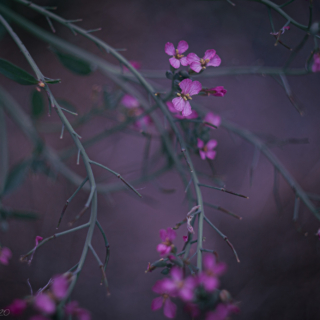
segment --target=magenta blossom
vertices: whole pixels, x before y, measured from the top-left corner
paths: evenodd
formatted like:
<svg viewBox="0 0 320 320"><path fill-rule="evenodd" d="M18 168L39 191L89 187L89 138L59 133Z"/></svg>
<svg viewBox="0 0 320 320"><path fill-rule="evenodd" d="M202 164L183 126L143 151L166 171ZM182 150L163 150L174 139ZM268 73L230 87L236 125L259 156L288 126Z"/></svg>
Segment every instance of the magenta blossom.
<svg viewBox="0 0 320 320"><path fill-rule="evenodd" d="M165 279L163 280L162 285L163 289L167 291L171 296L179 296L184 302L191 301L193 298L194 294L193 292L196 285L196 281L195 280L192 276L188 277L185 280L183 277L183 270L177 267L173 267L171 270L170 275L171 275L171 279Z"/></svg>
<svg viewBox="0 0 320 320"><path fill-rule="evenodd" d="M8 265L9 263L9 259L11 259L12 255L12 253L10 249L6 247L2 247L4 248L0 248L0 263L4 265Z"/></svg>
<svg viewBox="0 0 320 320"><path fill-rule="evenodd" d="M164 315L169 318L173 318L175 317L177 308L175 304L170 300L170 296L167 291L163 287L163 281L165 280L160 280L155 283L155 284L152 289L154 292L159 294L162 296L155 298L152 302L151 309L154 310L152 311L160 309L163 305L164 309Z"/></svg>
<svg viewBox="0 0 320 320"><path fill-rule="evenodd" d="M183 241L186 242L188 241L188 236L183 236Z"/></svg>
<svg viewBox="0 0 320 320"><path fill-rule="evenodd" d="M206 314L206 316L205 320L223 320L227 319L228 316L233 313L237 313L239 312L239 308L236 306L232 304L225 304L219 303L215 310L216 311L211 311Z"/></svg>
<svg viewBox="0 0 320 320"><path fill-rule="evenodd" d="M27 301L25 300L20 299L16 299L6 308L10 310L10 314L17 316L23 313L23 312L27 307Z"/></svg>
<svg viewBox="0 0 320 320"><path fill-rule="evenodd" d="M192 100L191 95L196 95L200 92L202 88L201 83L197 81L193 81L190 79L185 79L179 83L179 85L181 89L181 93L177 93L178 97L174 98L172 101L173 105L176 110L182 112L183 117L186 117L192 114L191 106L188 100Z"/></svg>
<svg viewBox="0 0 320 320"><path fill-rule="evenodd" d="M198 279L199 283L203 285L205 289L209 292L211 292L218 288L219 284L219 281L217 277L221 275L225 272L227 266L223 263L216 263L216 262L215 258L211 255L206 255L204 259L204 264L205 270L199 274Z"/></svg>
<svg viewBox="0 0 320 320"><path fill-rule="evenodd" d="M206 51L203 58L199 58L195 53L192 53L188 54L187 58L191 69L197 73L198 73L202 70L206 69L206 67L211 66L218 67L221 63L221 58L217 55L215 49L211 49Z"/></svg>
<svg viewBox="0 0 320 320"><path fill-rule="evenodd" d="M227 90L222 86L216 86L218 87L214 87L209 89L202 89L201 92L202 92L209 96L211 95L219 97L223 97L227 92Z"/></svg>
<svg viewBox="0 0 320 320"><path fill-rule="evenodd" d="M52 314L55 312L56 308L55 302L46 294L42 293L39 293L35 298L34 305L36 309L46 314Z"/></svg>
<svg viewBox="0 0 320 320"><path fill-rule="evenodd" d="M314 60L314 62L312 66L312 71L315 72L320 72L320 53L318 53L313 56Z"/></svg>
<svg viewBox="0 0 320 320"><path fill-rule="evenodd" d="M174 45L168 41L165 46L165 51L168 55L172 56L169 60L170 63L173 68L177 69L180 67L180 63L184 66L188 66L188 58L181 54L188 50L188 43L185 41L181 40L178 44L177 49L175 49Z"/></svg>
<svg viewBox="0 0 320 320"><path fill-rule="evenodd" d="M216 151L212 150L217 146L217 141L212 139L213 140L209 140L205 146L204 142L200 139L198 137L197 142L197 146L199 149L200 156L202 160L205 160L207 158L212 160L214 159L216 155Z"/></svg>
<svg viewBox="0 0 320 320"><path fill-rule="evenodd" d="M217 127L219 127L220 123L221 123L221 119L219 115L215 115L214 113L210 112L208 112L205 117L204 120L204 121L213 125Z"/></svg>
<svg viewBox="0 0 320 320"><path fill-rule="evenodd" d="M85 309L79 307L77 301L72 301L65 306L65 310L66 314L76 316L78 320L91 320L91 316L89 311Z"/></svg>
<svg viewBox="0 0 320 320"><path fill-rule="evenodd" d="M165 256L170 253L173 247L172 241L176 238L176 233L173 229L169 228L167 228L167 231L163 229L160 230L160 237L163 242L157 246L157 250L160 254L161 256Z"/></svg>
<svg viewBox="0 0 320 320"><path fill-rule="evenodd" d="M170 101L169 101L165 104L167 104L169 111L173 113L174 114L173 116L178 119L193 119L198 118L198 113L194 110L192 110L190 115L186 116L183 116L180 112L176 110L172 102Z"/></svg>
<svg viewBox="0 0 320 320"><path fill-rule="evenodd" d="M127 95L124 95L121 101L121 104L125 106L127 108L135 108L140 106L138 105L140 105L138 100L134 97L130 95L126 94Z"/></svg>
<svg viewBox="0 0 320 320"><path fill-rule="evenodd" d="M68 281L66 277L61 275L58 275L53 278L53 281L51 285L52 292L57 299L60 300L61 300L66 296L69 285Z"/></svg>

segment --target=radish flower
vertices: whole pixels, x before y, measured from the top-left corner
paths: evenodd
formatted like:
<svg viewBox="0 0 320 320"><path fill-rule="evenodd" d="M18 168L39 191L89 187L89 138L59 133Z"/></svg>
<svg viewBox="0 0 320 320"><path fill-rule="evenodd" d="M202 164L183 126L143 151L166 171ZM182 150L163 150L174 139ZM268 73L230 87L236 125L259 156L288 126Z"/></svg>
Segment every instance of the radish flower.
<svg viewBox="0 0 320 320"><path fill-rule="evenodd" d="M216 155L216 151L212 150L217 146L217 141L212 139L213 140L209 140L206 146L202 140L198 138L197 146L198 146L201 159L204 160L207 158L212 160L214 159Z"/></svg>
<svg viewBox="0 0 320 320"><path fill-rule="evenodd" d="M187 42L182 40L178 44L177 49L175 49L174 45L168 41L165 46L165 51L168 55L172 56L169 60L170 63L173 68L177 69L180 67L180 63L184 66L188 66L188 58L181 54L188 50L188 46L189 47Z"/></svg>
<svg viewBox="0 0 320 320"><path fill-rule="evenodd" d="M215 49L211 49L206 51L203 58L199 58L195 53L192 53L188 54L187 58L191 69L197 73L198 73L202 70L206 69L207 66L211 66L218 67L221 63L221 58L217 55Z"/></svg>

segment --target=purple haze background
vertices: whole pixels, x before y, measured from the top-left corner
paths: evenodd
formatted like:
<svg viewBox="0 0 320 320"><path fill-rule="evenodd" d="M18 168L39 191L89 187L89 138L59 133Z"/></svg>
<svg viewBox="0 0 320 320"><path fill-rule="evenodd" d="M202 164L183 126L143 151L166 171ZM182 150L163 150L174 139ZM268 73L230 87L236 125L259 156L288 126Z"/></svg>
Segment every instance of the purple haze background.
<svg viewBox="0 0 320 320"><path fill-rule="evenodd" d="M241 312L235 319L317 319L320 311L319 301L320 297L320 243L314 235L320 224L302 204L298 223L309 233L308 238L297 232L292 222L294 194L286 182L280 179L280 188L283 211L278 213L273 196L273 166L261 156L250 188L249 173L254 147L221 129L212 132L212 137L218 140L217 155L214 164L218 175L224 179L229 189L250 196L248 200L210 190L202 190L206 201L225 207L243 217L242 222L207 207L206 214L229 238L237 249L241 262L237 263L229 247L215 232L205 226L205 248L216 250L229 267L227 274L222 278L222 287L227 289L240 304ZM238 1L234 8L225 1L136 1L70 0L58 2L60 15L69 19L83 18L82 26L89 29L101 27L100 37L115 48L128 48L123 54L127 59L141 61L143 69L168 70L168 57L164 52L164 44L169 41L175 44L182 39L189 43L189 51L201 55L206 49L215 48L222 59L222 66L249 66L253 65L282 66L290 52L283 47L274 45L266 8L260 4ZM176 172L170 171L153 183L145 183L138 186L147 201L141 201L128 192L115 193L108 197L99 195L98 214L111 246L111 254L107 272L111 294L106 300L104 287L99 285L101 275L93 256L89 254L73 295L80 304L91 311L94 319L164 319L162 312L152 312L150 306L155 296L150 288L162 276L159 271L145 274L147 263L158 259L156 247L160 240L159 229L173 226L186 215L187 207L184 201L184 188ZM305 190L314 193L320 192L319 177L320 138L319 131L319 75L288 78L293 91L305 107L305 114L302 118L290 103L281 87L271 77L255 76L229 76L200 80L210 87L222 85L229 91L224 98L197 98L205 107L224 118L256 133L271 134L281 139L292 138L309 138L310 143L305 145L290 145L272 150ZM40 213L41 218L35 222L11 221L9 232L1 234L1 241L13 250L13 259L8 267L0 266L0 308L4 308L15 298L30 294L26 279L30 278L34 291L44 285L52 275L64 272L76 263L81 253L86 231L82 230L50 242L36 252L31 268L19 262L19 256L32 248L37 235L44 237L53 235L63 204L76 188L60 175L54 183L45 177L31 175L20 189L4 200L4 204L18 209L33 210ZM15 27L43 72L49 77L62 79L62 83L51 87L56 96L70 100L83 113L90 108L92 86L110 84L108 80L97 72L87 77L76 76L62 67L46 45ZM145 141L142 136L120 133L102 141L87 150L92 158L122 173L129 181L139 173ZM12 121L7 119L11 166L32 151L31 145ZM26 112L30 110L30 87L20 86L0 76L0 82L19 102ZM32 71L10 38L6 36L0 45L0 56L26 69ZM69 30L55 24L58 35L113 62L112 57L102 54L95 45L79 36L74 37ZM101 117L80 128L77 132L83 137L90 137L111 125ZM81 192L70 206L60 229L67 230L67 224L81 209L87 197L87 192ZM308 21L308 1L297 1L287 11L299 21ZM59 140L59 133L41 134L49 145L59 150L73 144L67 133L63 140ZM293 27L282 36L288 45L296 46L304 34ZM311 38L293 65L302 67L312 47ZM101 236L97 231L92 241L100 257L104 257L105 252ZM48 30L45 19L20 6L21 11ZM71 168L84 176L83 164L76 166L76 154L66 162ZM106 172L95 169L98 178L107 183L117 181ZM193 156L196 166L209 174L210 170L202 161ZM276 28L280 29L286 21L274 14ZM43 123L59 123L54 112L51 118L43 117ZM175 193L165 194L160 191L159 185L165 188L175 188ZM180 247L186 230L182 227L178 233ZM180 308L176 319L189 319ZM315 20L319 19L319 4L315 3ZM88 212L79 223L86 222ZM158 143L153 141L153 152ZM168 81L162 80L162 84L169 85Z"/></svg>

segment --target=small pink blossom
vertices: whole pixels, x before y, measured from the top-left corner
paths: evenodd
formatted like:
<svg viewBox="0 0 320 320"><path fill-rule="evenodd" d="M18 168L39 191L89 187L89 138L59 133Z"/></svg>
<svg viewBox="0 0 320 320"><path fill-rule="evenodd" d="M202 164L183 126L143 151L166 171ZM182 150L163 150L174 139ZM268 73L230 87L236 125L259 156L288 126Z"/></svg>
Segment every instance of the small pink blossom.
<svg viewBox="0 0 320 320"><path fill-rule="evenodd" d="M204 271L203 271L199 274L198 279L199 283L203 285L205 289L209 292L211 292L218 288L219 284L218 276L222 275L225 271L227 266L223 263L216 263L214 256L210 255L206 255L204 258Z"/></svg>
<svg viewBox="0 0 320 320"><path fill-rule="evenodd" d="M313 56L314 60L314 62L312 66L312 71L315 72L320 72L320 53L318 53Z"/></svg>
<svg viewBox="0 0 320 320"><path fill-rule="evenodd" d="M152 311L160 309L163 305L164 309L164 315L169 318L174 318L176 314L177 306L170 300L170 296L163 286L163 281L165 280L160 280L155 283L155 284L152 289L154 292L159 294L162 296L155 298L152 302L151 309L154 310Z"/></svg>
<svg viewBox="0 0 320 320"><path fill-rule="evenodd" d="M133 67L134 69L139 70L141 67L141 63L138 61L129 61L129 62ZM124 66L123 69L125 72L129 72L129 69L128 68Z"/></svg>
<svg viewBox="0 0 320 320"><path fill-rule="evenodd" d="M162 288L172 296L178 296L184 301L191 301L193 298L194 294L193 292L196 285L195 279L191 276L190 276L185 279L183 277L183 270L177 267L173 267L171 270L170 275L171 275L171 279L164 279L162 283Z"/></svg>
<svg viewBox="0 0 320 320"><path fill-rule="evenodd" d="M72 301L65 306L65 310L66 314L76 316L78 320L91 320L91 316L89 311L85 309L79 307L77 301Z"/></svg>
<svg viewBox="0 0 320 320"><path fill-rule="evenodd" d="M227 92L227 90L222 86L216 86L218 87L214 87L209 89L202 89L201 92L202 92L209 96L211 95L219 97L223 97Z"/></svg>
<svg viewBox="0 0 320 320"><path fill-rule="evenodd" d="M183 116L180 112L176 110L172 102L170 101L169 101L165 104L167 104L169 111L173 113L174 114L173 116L178 119L194 119L198 118L198 113L194 110L192 110L190 115L186 116Z"/></svg>
<svg viewBox="0 0 320 320"><path fill-rule="evenodd" d="M135 108L139 107L140 104L138 100L134 97L130 95L126 94L127 95L124 95L121 101L121 104L125 106L127 108Z"/></svg>
<svg viewBox="0 0 320 320"><path fill-rule="evenodd" d="M19 315L23 313L23 312L27 307L27 301L25 300L20 299L16 299L6 308L10 310L10 314L15 315Z"/></svg>
<svg viewBox="0 0 320 320"><path fill-rule="evenodd" d="M204 121L213 125L217 127L219 127L221 123L221 119L219 115L215 115L214 113L210 112L208 112L205 117L204 120Z"/></svg>
<svg viewBox="0 0 320 320"><path fill-rule="evenodd" d="M188 236L183 236L183 241L186 242L188 241Z"/></svg>
<svg viewBox="0 0 320 320"><path fill-rule="evenodd" d="M170 253L173 247L172 241L176 238L176 233L173 229L169 228L167 230L163 229L160 230L160 237L163 242L157 246L157 250L160 254L161 256L165 256Z"/></svg>
<svg viewBox="0 0 320 320"><path fill-rule="evenodd" d="M205 53L203 58L199 58L195 53L189 53L187 57L190 68L197 73L198 73L202 70L206 69L206 67L211 66L218 67L221 63L221 58L217 55L215 50L214 49L210 49L205 52Z"/></svg>
<svg viewBox="0 0 320 320"><path fill-rule="evenodd" d="M66 277L61 275L60 275L53 277L53 281L51 285L52 292L54 295L58 300L62 300L66 295L68 290L69 285L68 281Z"/></svg>
<svg viewBox="0 0 320 320"><path fill-rule="evenodd" d="M198 81L193 81L190 79L185 79L179 83L179 85L181 89L181 93L177 93L178 97L174 98L172 101L173 105L176 110L182 112L183 117L186 117L192 114L191 106L188 100L192 100L191 95L196 95L201 91L202 87L200 82Z"/></svg>
<svg viewBox="0 0 320 320"><path fill-rule="evenodd" d="M0 248L0 263L4 265L8 265L9 263L9 259L11 259L12 255L12 253L10 249L6 247L2 247L4 248Z"/></svg>
<svg viewBox="0 0 320 320"><path fill-rule="evenodd" d="M40 236L36 236L35 240L36 248L38 246L39 242L41 242L43 239L44 238Z"/></svg>
<svg viewBox="0 0 320 320"><path fill-rule="evenodd" d="M188 66L188 58L181 54L188 50L188 43L185 41L181 40L178 44L177 49L175 49L174 45L168 41L165 46L165 51L168 55L172 56L169 60L170 63L173 68L177 69L180 67L180 63L184 66Z"/></svg>
<svg viewBox="0 0 320 320"><path fill-rule="evenodd" d="M232 304L225 304L219 303L215 310L216 311L211 311L206 314L206 316L205 320L223 320L227 319L228 316L233 313L237 313L239 312L239 308L236 306Z"/></svg>
<svg viewBox="0 0 320 320"><path fill-rule="evenodd" d="M198 137L197 142L197 146L199 149L200 156L202 160L205 160L207 158L212 160L214 159L216 155L216 151L212 150L217 146L217 141L212 139L213 140L209 140L205 146L204 142L200 139Z"/></svg>
<svg viewBox="0 0 320 320"><path fill-rule="evenodd" d="M39 293L35 298L34 305L36 309L46 314L52 314L55 312L56 308L55 302L46 294L42 293Z"/></svg>
<svg viewBox="0 0 320 320"><path fill-rule="evenodd" d="M280 31L276 32L272 32L269 34L276 36L278 36L280 32L280 34L282 34L286 31L284 30L290 30L290 26L286 26L282 28L281 27Z"/></svg>

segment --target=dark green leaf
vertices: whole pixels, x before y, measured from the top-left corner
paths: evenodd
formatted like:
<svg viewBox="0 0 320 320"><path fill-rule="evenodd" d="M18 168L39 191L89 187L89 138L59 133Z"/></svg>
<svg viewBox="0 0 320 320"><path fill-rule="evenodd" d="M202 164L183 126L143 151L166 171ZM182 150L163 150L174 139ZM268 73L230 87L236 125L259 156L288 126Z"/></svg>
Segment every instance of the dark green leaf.
<svg viewBox="0 0 320 320"><path fill-rule="evenodd" d="M50 84L54 84L62 82L61 81L61 79L57 79L45 78L45 82Z"/></svg>
<svg viewBox="0 0 320 320"><path fill-rule="evenodd" d="M14 166L11 171L10 171L8 176L6 182L2 195L6 195L10 193L20 186L23 182L28 174L29 168L31 164L31 160L29 159L21 162Z"/></svg>
<svg viewBox="0 0 320 320"><path fill-rule="evenodd" d="M77 74L82 75L89 75L93 70L94 72L95 67L94 67L88 63L76 57L63 53L56 51L58 50L53 49L54 54L55 53L62 64L71 71Z"/></svg>
<svg viewBox="0 0 320 320"><path fill-rule="evenodd" d="M38 118L44 113L45 107L45 102L42 93L37 91L38 90L34 90L34 91L32 94L32 108L31 113L33 118L37 119Z"/></svg>
<svg viewBox="0 0 320 320"><path fill-rule="evenodd" d="M25 85L33 85L38 83L38 80L33 76L24 70L18 67L6 60L2 59L0 59L0 73L7 77L8 78L20 84Z"/></svg>
<svg viewBox="0 0 320 320"><path fill-rule="evenodd" d="M63 99L57 99L58 104L62 107L73 112L77 112L77 111L74 105L68 101Z"/></svg>
<svg viewBox="0 0 320 320"><path fill-rule="evenodd" d="M152 266L157 267L163 267L167 266L167 262L162 260L157 262L156 262L152 264Z"/></svg>

